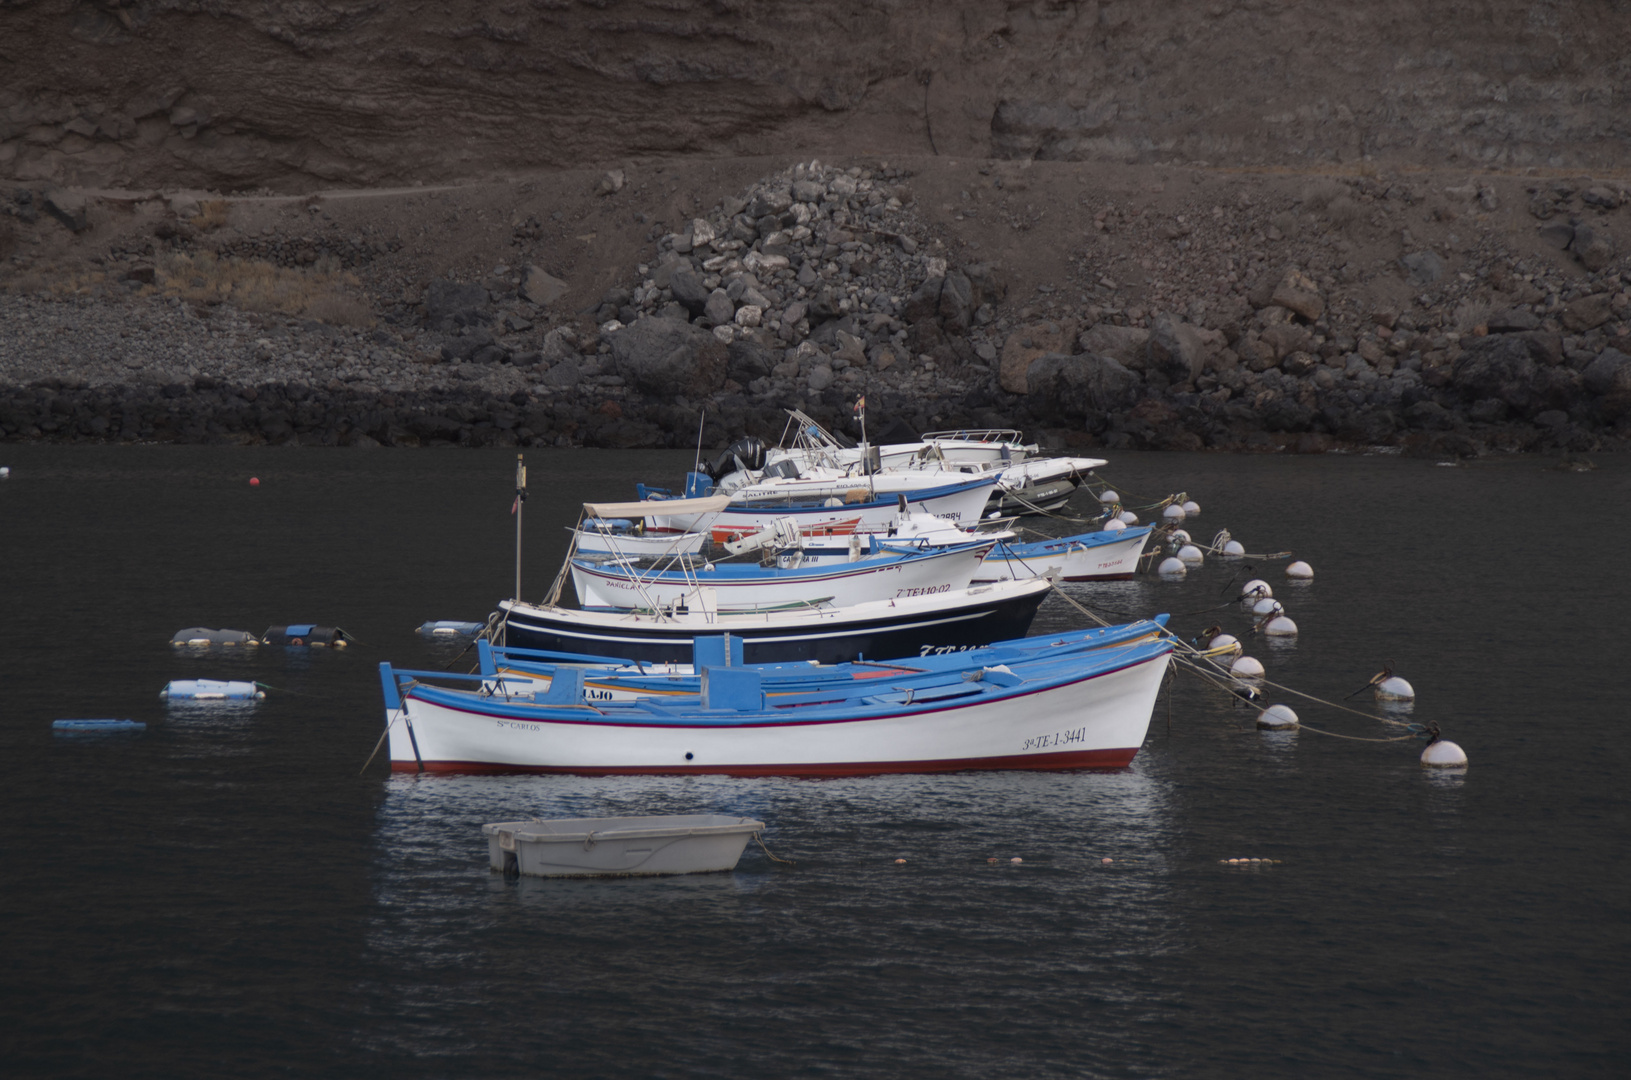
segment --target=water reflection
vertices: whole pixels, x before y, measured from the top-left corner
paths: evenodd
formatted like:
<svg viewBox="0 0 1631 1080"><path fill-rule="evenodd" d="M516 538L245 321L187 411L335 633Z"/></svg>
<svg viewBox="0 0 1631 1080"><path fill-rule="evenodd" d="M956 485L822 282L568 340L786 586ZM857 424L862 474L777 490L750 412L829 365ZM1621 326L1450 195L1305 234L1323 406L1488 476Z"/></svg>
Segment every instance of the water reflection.
<svg viewBox="0 0 1631 1080"><path fill-rule="evenodd" d="M1165 782L1136 767L1119 773L991 773L800 780L722 778L394 777L385 783L374 832L376 914L367 933L372 968L381 972L385 1037L416 1052L436 1052L438 1025L449 1024L466 1037L572 1049L590 1070L609 1068L611 1048L587 1035L628 1023L677 1031L674 1053L696 1064L724 1051L766 1069L790 1052L830 1065L833 1045L866 1046L869 1032L888 1028L929 1076L938 1052L962 1039L971 1009L1020 1036L1051 1041L1091 1010L1097 1046L1082 1061L1125 1051L1172 1002L1150 979L1147 960L1185 947L1168 899L1173 830ZM652 879L504 879L490 872L481 824L502 819L712 812L754 816L768 823L764 842L785 864L750 845L735 873ZM745 1049L729 1030L773 1024L778 1048ZM491 1012L494 999L531 1018L524 1032ZM790 1008L802 1018L796 1029L778 1022ZM732 1022L697 1024L697 1009Z"/></svg>

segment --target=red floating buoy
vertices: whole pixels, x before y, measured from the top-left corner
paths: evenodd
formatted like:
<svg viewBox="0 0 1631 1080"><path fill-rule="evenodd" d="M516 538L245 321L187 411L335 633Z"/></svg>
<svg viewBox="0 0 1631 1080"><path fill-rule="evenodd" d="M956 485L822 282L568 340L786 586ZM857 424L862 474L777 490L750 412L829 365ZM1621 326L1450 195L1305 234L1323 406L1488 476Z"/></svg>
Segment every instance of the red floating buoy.
<svg viewBox="0 0 1631 1080"><path fill-rule="evenodd" d="M250 477L249 483L251 487L258 487L260 484L258 477Z"/></svg>

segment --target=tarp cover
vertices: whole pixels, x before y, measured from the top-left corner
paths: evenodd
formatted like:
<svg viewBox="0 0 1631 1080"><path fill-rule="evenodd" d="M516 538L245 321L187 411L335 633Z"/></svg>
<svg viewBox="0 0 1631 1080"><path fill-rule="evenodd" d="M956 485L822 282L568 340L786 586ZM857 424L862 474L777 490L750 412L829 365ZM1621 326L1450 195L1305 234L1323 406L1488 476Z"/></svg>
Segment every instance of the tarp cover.
<svg viewBox="0 0 1631 1080"><path fill-rule="evenodd" d="M711 496L702 498L613 503L583 503L584 514L593 518L647 518L661 516L715 512L725 509L730 503L729 496Z"/></svg>

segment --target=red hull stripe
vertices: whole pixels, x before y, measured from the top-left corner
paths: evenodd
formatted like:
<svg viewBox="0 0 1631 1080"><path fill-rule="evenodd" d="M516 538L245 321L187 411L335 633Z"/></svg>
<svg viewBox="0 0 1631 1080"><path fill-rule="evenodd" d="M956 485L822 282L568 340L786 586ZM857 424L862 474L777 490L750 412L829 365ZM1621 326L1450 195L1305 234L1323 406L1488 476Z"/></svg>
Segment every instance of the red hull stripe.
<svg viewBox="0 0 1631 1080"><path fill-rule="evenodd" d="M907 773L936 773L978 770L1033 770L1120 769L1129 766L1137 752L1135 748L1068 751L1055 753L1010 755L980 758L889 762L842 762L801 764L592 767L533 766L470 762L424 761L422 770L429 773L498 774L534 773L597 776L636 775L722 775L738 777L839 777ZM393 761L393 771L412 773L421 771L415 762Z"/></svg>

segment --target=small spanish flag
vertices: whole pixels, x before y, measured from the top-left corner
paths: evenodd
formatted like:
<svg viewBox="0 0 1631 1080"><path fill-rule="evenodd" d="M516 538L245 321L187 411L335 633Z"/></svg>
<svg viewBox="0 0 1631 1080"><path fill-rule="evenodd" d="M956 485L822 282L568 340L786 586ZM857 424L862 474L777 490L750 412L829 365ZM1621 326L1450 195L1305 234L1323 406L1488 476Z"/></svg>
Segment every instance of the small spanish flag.
<svg viewBox="0 0 1631 1080"><path fill-rule="evenodd" d="M864 413L866 405L865 397L861 396L854 405L853 412L857 414Z"/></svg>

